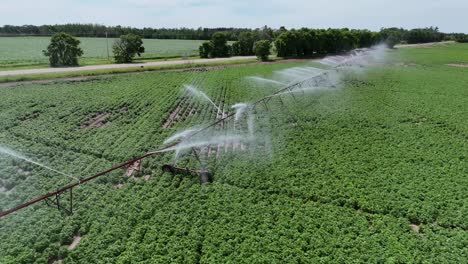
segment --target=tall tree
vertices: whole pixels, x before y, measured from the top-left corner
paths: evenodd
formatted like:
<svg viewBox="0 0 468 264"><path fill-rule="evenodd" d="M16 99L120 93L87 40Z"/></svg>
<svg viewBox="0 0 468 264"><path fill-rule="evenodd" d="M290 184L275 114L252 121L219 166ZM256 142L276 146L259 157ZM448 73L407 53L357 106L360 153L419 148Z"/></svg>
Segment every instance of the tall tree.
<svg viewBox="0 0 468 264"><path fill-rule="evenodd" d="M218 32L214 34L211 40L212 48L212 57L228 57L229 55L229 46L228 48L227 42L228 38L226 34L221 32Z"/></svg>
<svg viewBox="0 0 468 264"><path fill-rule="evenodd" d="M199 48L199 54L201 58L209 58L211 56L213 48L212 43L208 41L207 41L203 43L202 44Z"/></svg>
<svg viewBox="0 0 468 264"><path fill-rule="evenodd" d="M43 50L43 54L49 57L49 62L52 67L61 66L74 66L78 65L78 59L83 53L82 49L79 47L80 41L72 36L66 33L61 32L56 34L52 36L51 41L46 50Z"/></svg>
<svg viewBox="0 0 468 264"><path fill-rule="evenodd" d="M143 42L140 36L133 34L126 34L128 35L123 35L113 43L113 52L114 58L117 63L125 63L132 62L135 55L141 56L141 53L144 53L145 50L143 46Z"/></svg>
<svg viewBox="0 0 468 264"><path fill-rule="evenodd" d="M254 51L257 58L263 61L267 60L269 55L270 55L271 43L269 40L258 40L260 41L256 41L253 46Z"/></svg>
<svg viewBox="0 0 468 264"><path fill-rule="evenodd" d="M254 54L253 47L254 43L257 39L257 38L253 32L241 32L239 35L238 39L239 45L239 55L245 56L252 55Z"/></svg>

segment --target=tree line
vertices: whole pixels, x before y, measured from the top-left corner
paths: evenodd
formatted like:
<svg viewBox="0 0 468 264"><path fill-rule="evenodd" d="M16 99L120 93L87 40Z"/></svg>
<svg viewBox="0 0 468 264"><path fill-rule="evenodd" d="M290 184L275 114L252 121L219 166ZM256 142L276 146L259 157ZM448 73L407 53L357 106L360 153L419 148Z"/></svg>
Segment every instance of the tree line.
<svg viewBox="0 0 468 264"><path fill-rule="evenodd" d="M149 28L151 27L140 28L117 26L107 26L96 24L64 24L62 25L43 25L39 26L31 25L24 25L20 26L6 25L0 27L0 35L4 35L19 36L23 35L40 36L50 36L56 33L64 32L77 37L107 37L119 38L122 35L133 34L138 35L143 38L150 39L175 39L198 40L207 40L211 39L213 34L217 32L225 32L227 35L229 40L236 40L238 35L242 32L249 31L261 31L264 29L232 28L226 28L222 27L218 28L204 28L200 27L195 29L189 28Z"/></svg>
<svg viewBox="0 0 468 264"><path fill-rule="evenodd" d="M266 26L257 29L225 27L213 28L206 28L200 27L195 29L191 28L154 28L148 27L140 28L119 26L108 26L97 24L78 24L46 25L23 25L19 26L11 25L5 25L0 28L0 35L9 35L13 36L26 35L36 36L39 35L50 36L56 33L63 32L78 37L107 37L105 36L118 38L122 35L133 34L138 35L143 38L152 39L177 39L200 40L211 40L215 32L223 32L226 34L228 41L237 41L242 33L249 32L255 35L260 35L262 39L272 40L285 31L284 26L278 29L274 29ZM430 27L428 28L419 28L408 30L401 28L383 28L378 32L374 32L388 37L390 35L396 40L410 43L421 43L438 41L443 40L458 40L463 41L468 38L467 34L459 33L441 33L437 27Z"/></svg>
<svg viewBox="0 0 468 264"><path fill-rule="evenodd" d="M330 29L313 29L303 28L298 30L294 29L288 30L282 26L280 29L269 34L260 34L257 32L240 32L237 41L228 46L227 37L222 31L215 34L211 40L202 44L199 49L201 58L216 57L241 56L255 55L259 58L264 60L269 56L272 43L278 56L283 57L312 56L322 54L337 53L349 51L356 48L360 48L369 47L378 43L387 41L377 32L372 32L368 30Z"/></svg>
<svg viewBox="0 0 468 264"><path fill-rule="evenodd" d="M401 42L410 44L423 43L434 42L438 42L444 40L450 40L450 34L441 33L437 27L430 27L428 28L419 28L408 30L401 28L387 28L383 29L379 32L382 38L389 39L396 44Z"/></svg>
<svg viewBox="0 0 468 264"><path fill-rule="evenodd" d="M289 30L283 27L273 29L266 26L258 29L238 29L234 28L214 29L171 29L156 29L146 28L142 29L113 27L89 24L68 24L66 25L44 26L5 26L1 27L0 33L17 31L28 32L43 27L47 27L41 30L64 30L60 34L65 34L70 31L84 30L74 36L82 36L86 33L98 36L110 28L123 31L116 31L111 34L118 34L119 39L114 43L113 48L115 61L119 63L126 62L131 62L133 57L144 52L142 38L148 35L137 33L146 30L168 30L173 38L177 38L176 33L185 31L194 33L190 37L198 39L205 39L211 34L210 40L203 43L199 48L199 57L206 58L255 55L262 60L266 60L272 51L272 46L279 57L292 57L311 56L346 52L358 48L364 48L383 43L392 48L397 43L419 43L436 42L444 40L454 40L460 42L468 42L468 37L464 34L449 34L441 33L437 27L421 28L408 30L401 28L382 28L378 33L367 30L358 30L345 28L339 29L315 29L305 28ZM51 45L49 50L43 53L51 59L51 66L66 65L77 65L77 57L82 56L82 51L73 48L79 44L79 40L73 40L68 37L70 48ZM64 58L70 54L76 58L61 59L56 54L60 54ZM204 35L199 35L195 32L208 32ZM73 50L64 54L64 50ZM230 41L234 41L231 45L227 44Z"/></svg>
<svg viewBox="0 0 468 264"><path fill-rule="evenodd" d="M374 32L367 30L358 30L345 28L339 29L313 29L305 28L288 30L282 26L280 29L268 31L265 27L262 31L246 31L239 33L237 40L232 45L228 45L227 41L230 37L224 33L218 33L214 34L211 40L200 45L200 56L204 58L213 57L242 56L255 55L264 59L270 54L266 50L270 41L279 57L314 56L314 55L333 54L345 52L358 48L364 48L383 43L392 48L399 43L406 43L413 44L418 43L437 42L445 40L454 40L460 42L468 42L468 37L464 34L447 34L439 32L438 27L420 28L408 30L401 28L383 28L378 32ZM262 41L262 50L259 45L255 45L258 41Z"/></svg>

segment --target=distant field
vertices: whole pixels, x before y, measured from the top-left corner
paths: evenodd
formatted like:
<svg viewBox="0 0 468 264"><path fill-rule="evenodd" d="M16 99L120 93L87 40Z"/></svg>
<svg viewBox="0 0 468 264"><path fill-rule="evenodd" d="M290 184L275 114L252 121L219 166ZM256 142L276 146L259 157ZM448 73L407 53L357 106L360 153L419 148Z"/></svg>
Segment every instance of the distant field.
<svg viewBox="0 0 468 264"><path fill-rule="evenodd" d="M46 66L48 60L42 53L49 43L51 37L0 37L0 69L11 68L26 66L34 66L41 65ZM144 39L145 52L142 57L147 59L152 58L158 58L190 56L197 55L199 45L204 41L198 40L171 40L149 39ZM84 52L79 64L102 64L107 63L107 43L105 38L79 38L81 42L81 46ZM112 45L115 39L109 37L108 41L110 54L112 57Z"/></svg>

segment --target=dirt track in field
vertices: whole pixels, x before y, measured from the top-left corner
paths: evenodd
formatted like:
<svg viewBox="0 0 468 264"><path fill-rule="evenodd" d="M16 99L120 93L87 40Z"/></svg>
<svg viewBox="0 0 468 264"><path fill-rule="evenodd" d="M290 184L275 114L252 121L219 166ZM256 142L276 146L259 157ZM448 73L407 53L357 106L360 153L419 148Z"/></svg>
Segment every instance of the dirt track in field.
<svg viewBox="0 0 468 264"><path fill-rule="evenodd" d="M66 73L86 71L106 70L113 69L140 68L159 66L181 65L188 64L186 65L201 63L223 62L240 60L244 60L255 59L255 56L244 56L240 57L218 58L206 59L184 60L162 61L152 62L138 63L116 64L94 65L85 66L77 67L64 67L50 68L30 69L18 70L0 71L0 77L11 76L26 75L39 74L62 73Z"/></svg>
<svg viewBox="0 0 468 264"><path fill-rule="evenodd" d="M447 44L454 43L454 41L442 41L440 42L432 42L426 43L408 44L399 44L395 45L395 48L400 48L417 47L431 47L435 45L443 45Z"/></svg>
<svg viewBox="0 0 468 264"><path fill-rule="evenodd" d="M67 248L68 250L72 250L76 248L80 242L82 237L78 235L76 237L75 235L72 242Z"/></svg>
<svg viewBox="0 0 468 264"><path fill-rule="evenodd" d="M463 68L468 67L468 63L465 63L461 64L446 64L447 66L458 67L462 67Z"/></svg>
<svg viewBox="0 0 468 264"><path fill-rule="evenodd" d="M25 84L48 84L56 82L78 82L83 81L94 80L111 77L119 75L132 74L143 74L149 72L193 72L200 71L200 72L238 67L250 65L267 64L281 63L290 62L290 63L297 62L303 62L315 60L310 58L305 59L285 59L272 61L262 62L243 63L223 65L210 66L200 67L190 67L190 64L187 64L187 68L173 69L150 70L146 71L132 72L127 72L107 74L102 74L90 76L66 77L40 80L22 81L16 81L0 83L0 88L13 86Z"/></svg>
<svg viewBox="0 0 468 264"><path fill-rule="evenodd" d="M94 127L95 128L99 128L104 127L110 125L110 122L107 122L106 120L110 115L111 117L111 113L102 113L89 120L84 124L79 127L82 129L86 129Z"/></svg>

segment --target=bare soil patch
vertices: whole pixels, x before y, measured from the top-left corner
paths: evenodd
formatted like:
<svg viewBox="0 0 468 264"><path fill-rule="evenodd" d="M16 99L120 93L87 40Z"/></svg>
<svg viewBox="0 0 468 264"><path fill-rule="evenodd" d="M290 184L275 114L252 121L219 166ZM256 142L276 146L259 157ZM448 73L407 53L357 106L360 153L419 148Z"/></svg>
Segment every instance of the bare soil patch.
<svg viewBox="0 0 468 264"><path fill-rule="evenodd" d="M32 112L34 113L30 113L25 115L21 117L19 117L19 120L23 122L32 120L38 117L39 117L39 112Z"/></svg>
<svg viewBox="0 0 468 264"><path fill-rule="evenodd" d="M113 185L114 189L121 189L124 185L121 183L117 184L115 184Z"/></svg>
<svg viewBox="0 0 468 264"><path fill-rule="evenodd" d="M400 63L396 63L393 65L400 67L414 67L418 65L419 64L408 62L404 62Z"/></svg>
<svg viewBox="0 0 468 264"><path fill-rule="evenodd" d="M410 224L410 228L416 233L419 233L420 227L419 226L414 224Z"/></svg>
<svg viewBox="0 0 468 264"><path fill-rule="evenodd" d="M171 112L170 112L169 116L166 120L163 125L163 128L169 128L170 124L171 125L175 118L178 113L180 112L181 108L182 107L178 106Z"/></svg>
<svg viewBox="0 0 468 264"><path fill-rule="evenodd" d="M432 42L426 43L408 44L401 44L395 45L395 48L399 48L416 47L431 47L435 45L444 45L452 43L454 43L454 41L442 41L440 42Z"/></svg>
<svg viewBox="0 0 468 264"><path fill-rule="evenodd" d="M126 176L130 177L131 176L135 173L141 171L141 160L139 160L137 161L128 167L126 171Z"/></svg>
<svg viewBox="0 0 468 264"><path fill-rule="evenodd" d="M24 170L21 168L17 167L17 173L21 175L27 176L27 177L31 175L32 173L29 171Z"/></svg>
<svg viewBox="0 0 468 264"><path fill-rule="evenodd" d="M459 64L445 64L448 66L457 67L461 67L463 68L468 67L468 63L463 63Z"/></svg>
<svg viewBox="0 0 468 264"><path fill-rule="evenodd" d="M190 100L187 94L188 93L185 93L169 114L169 115L164 122L162 126L165 129L169 128L178 122L184 121L185 120L189 117L197 113L197 110L195 106L195 102L194 100Z"/></svg>
<svg viewBox="0 0 468 264"><path fill-rule="evenodd" d="M76 236L74 236L72 243L68 246L68 250L72 250L77 247L80 242L82 237L78 235Z"/></svg>
<svg viewBox="0 0 468 264"><path fill-rule="evenodd" d="M49 257L48 264L62 264L63 262L63 260L59 257L51 257L50 259Z"/></svg>
<svg viewBox="0 0 468 264"><path fill-rule="evenodd" d="M102 128L107 126L111 124L112 123L105 120L110 116L111 116L111 113L102 113L93 118L89 120L84 124L80 126L81 129L96 128Z"/></svg>
<svg viewBox="0 0 468 264"><path fill-rule="evenodd" d="M79 82L96 80L100 80L111 77L119 75L132 74L143 74L149 72L199 72L224 69L230 68L246 66L251 65L266 64L270 64L292 62L310 61L314 58L305 58L303 59L286 59L264 62L243 63L224 65L211 66L201 67L191 67L188 64L188 68L174 69L163 69L149 70L142 72L128 72L105 74L100 74L92 76L67 77L63 77L40 80L26 81L16 81L0 83L0 88L20 85L27 84L43 84L43 85L60 82Z"/></svg>

